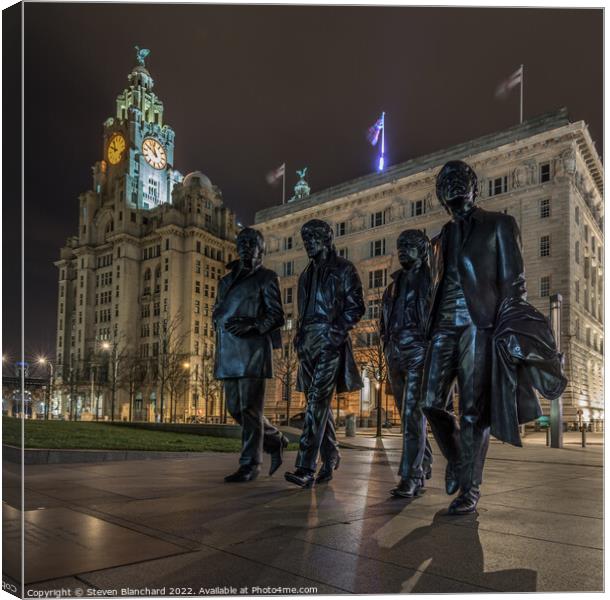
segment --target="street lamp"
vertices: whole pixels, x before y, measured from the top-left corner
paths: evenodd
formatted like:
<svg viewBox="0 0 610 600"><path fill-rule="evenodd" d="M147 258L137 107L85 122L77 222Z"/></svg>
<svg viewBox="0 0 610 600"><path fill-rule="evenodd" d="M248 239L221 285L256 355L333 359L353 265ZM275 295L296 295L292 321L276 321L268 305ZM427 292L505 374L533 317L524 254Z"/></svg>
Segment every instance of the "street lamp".
<svg viewBox="0 0 610 600"><path fill-rule="evenodd" d="M52 391L54 376L54 368L52 362L45 357L44 356L40 356L37 361L39 365L48 365L49 369L49 390L48 397L46 405L45 414L45 420L48 420L48 416L50 411L50 405L52 398Z"/></svg>

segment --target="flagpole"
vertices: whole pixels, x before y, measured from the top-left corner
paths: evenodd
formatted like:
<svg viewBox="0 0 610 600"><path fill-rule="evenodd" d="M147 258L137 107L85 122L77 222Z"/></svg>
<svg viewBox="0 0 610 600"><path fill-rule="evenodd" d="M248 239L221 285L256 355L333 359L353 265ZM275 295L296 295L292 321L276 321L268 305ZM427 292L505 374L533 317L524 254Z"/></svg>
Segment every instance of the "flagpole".
<svg viewBox="0 0 610 600"><path fill-rule="evenodd" d="M381 155L379 165L379 170L382 171L384 167L384 163L385 137L385 112L382 112L382 136Z"/></svg>
<svg viewBox="0 0 610 600"><path fill-rule="evenodd" d="M524 66L525 65L521 64L521 75L520 96L520 123L523 123L523 98L524 76Z"/></svg>
<svg viewBox="0 0 610 600"><path fill-rule="evenodd" d="M283 189L282 204L285 204L286 183L286 166L284 162L283 167Z"/></svg>

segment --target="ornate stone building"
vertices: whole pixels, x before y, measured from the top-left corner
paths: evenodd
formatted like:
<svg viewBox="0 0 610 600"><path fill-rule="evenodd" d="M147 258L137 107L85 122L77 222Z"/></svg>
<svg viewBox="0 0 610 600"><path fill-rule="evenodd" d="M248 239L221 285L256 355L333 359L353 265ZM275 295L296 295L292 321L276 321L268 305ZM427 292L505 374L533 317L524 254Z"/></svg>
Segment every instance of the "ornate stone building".
<svg viewBox="0 0 610 600"><path fill-rule="evenodd" d="M268 251L266 264L280 275L289 328L296 317L296 279L307 263L299 232L302 223L314 217L326 220L334 226L338 252L355 262L360 272L367 300L367 313L353 341L361 353L367 343L375 343L375 323L378 316L380 295L398 264L395 248L398 233L407 228L424 229L430 237L436 235L448 217L435 197L435 176L444 163L451 159L463 159L473 166L479 176L481 206L489 210L507 212L515 217L521 229L528 287L528 300L542 312L549 315L549 296L559 293L563 299L561 318L561 343L569 384L563 398L565 421L576 422L580 409L585 420L600 428L604 416L603 400L603 168L585 122L569 122L566 108L501 131L391 167L384 171L356 179L282 206L276 206L257 212L255 225L266 236ZM375 380L367 373L364 390L340 401L341 410L367 415L370 410ZM279 418L287 414L279 383L269 389L267 412ZM291 415L299 411L304 399L298 395L292 399ZM385 386L381 384L383 408L386 402ZM543 409L548 415L549 403L543 400Z"/></svg>
<svg viewBox="0 0 610 600"><path fill-rule="evenodd" d="M221 192L201 171L182 176L174 167L174 132L164 121L164 106L153 90L153 81L140 53L137 65L128 76L128 85L117 97L115 115L104 122L100 160L93 166L93 188L78 197L79 229L61 250L57 265L59 275L56 356L57 390L63 414L78 413L83 418L108 417L114 404L115 418L159 419L162 398L165 418L184 419L196 414L219 414L219 393L209 381L213 335L211 313L219 278L225 273L225 264L235 256L236 221L234 213L224 206Z"/></svg>

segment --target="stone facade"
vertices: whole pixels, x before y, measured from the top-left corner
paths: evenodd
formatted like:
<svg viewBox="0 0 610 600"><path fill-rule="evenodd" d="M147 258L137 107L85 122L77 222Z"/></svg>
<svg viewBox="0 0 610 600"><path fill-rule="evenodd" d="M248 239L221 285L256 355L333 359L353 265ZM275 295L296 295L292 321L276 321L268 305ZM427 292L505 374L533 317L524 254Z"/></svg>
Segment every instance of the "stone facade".
<svg viewBox="0 0 610 600"><path fill-rule="evenodd" d="M165 417L184 420L193 415L220 414L220 392L209 379L214 344L211 317L218 281L225 272L225 264L236 256L234 240L238 229L234 213L224 206L220 190L200 171L183 176L173 168L174 132L163 121L163 105L153 92L153 80L141 64L130 73L128 87L117 97L116 114L104 123L102 159L93 166L93 188L79 196L79 230L61 250L57 265L59 275L56 355L57 395L65 415L77 413L82 418L110 416L112 395L115 399L115 418L158 419L162 395Z"/></svg>
<svg viewBox="0 0 610 600"><path fill-rule="evenodd" d="M363 333L374 339L377 304L391 273L399 267L395 247L398 234L406 228L424 229L432 238L449 218L435 197L435 176L445 162L452 159L463 159L473 166L479 176L480 206L488 210L506 212L514 216L521 229L528 287L528 300L545 314L549 314L550 295L561 294L563 301L561 317L561 343L569 385L563 397L565 421L577 422L579 409L585 420L600 428L603 418L603 168L585 122L570 122L566 110L561 109L509 129L413 160L314 194L305 199L258 211L255 225L265 235L268 250L266 264L280 275L288 320L285 341L290 338L290 328L296 317L296 288L298 276L307 263L299 232L303 223L312 218L321 218L334 225L336 249L359 267L369 310L354 337L355 346L362 348ZM375 386L372 379L366 378L364 391L339 400L340 410L368 415ZM286 414L286 405L280 394L281 385L269 386L267 413L278 418ZM302 394L292 398L291 415L303 408ZM382 384L382 407L386 405L386 386ZM549 402L542 401L544 413L549 414ZM391 413L393 402L390 397L388 404Z"/></svg>

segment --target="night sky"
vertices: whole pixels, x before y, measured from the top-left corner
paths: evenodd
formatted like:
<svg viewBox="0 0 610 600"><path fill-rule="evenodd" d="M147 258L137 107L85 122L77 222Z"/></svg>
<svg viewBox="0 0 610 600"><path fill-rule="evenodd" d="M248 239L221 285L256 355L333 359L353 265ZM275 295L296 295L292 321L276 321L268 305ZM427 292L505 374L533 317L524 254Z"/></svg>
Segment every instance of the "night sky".
<svg viewBox="0 0 610 600"><path fill-rule="evenodd" d="M525 63L525 118L567 105L572 120L585 120L601 154L603 115L603 10L497 9L344 7L69 4L25 4L25 355L54 352L57 276L53 263L67 237L77 232L77 195L91 187L91 165L102 158L102 122L114 113L115 97L127 84L126 76L135 64L134 44L152 50L146 62L165 107L165 120L176 132L175 167L185 174L198 168L223 190L225 201L245 224L252 222L255 211L281 202L281 187L268 187L264 174L286 161L288 172L287 187L290 192L296 180L295 169L309 166L308 179L313 192L374 171L375 153L363 133L385 109L388 163L393 164L513 125L519 120L519 94L516 88L505 102L494 98L495 87L521 64ZM3 350L14 358L21 347L18 242L18 144L12 142L14 156L4 169ZM4 88L5 158L11 130L18 140L18 106L11 107ZM18 74L18 48L15 44L11 76Z"/></svg>

